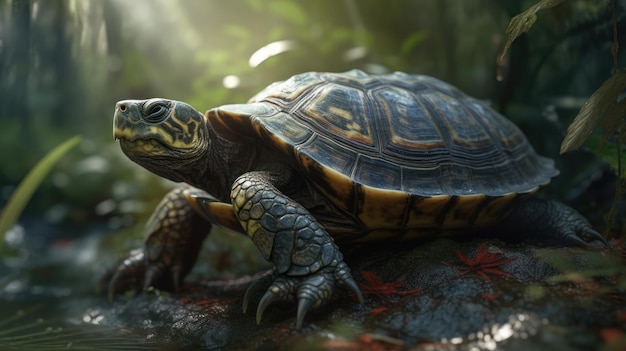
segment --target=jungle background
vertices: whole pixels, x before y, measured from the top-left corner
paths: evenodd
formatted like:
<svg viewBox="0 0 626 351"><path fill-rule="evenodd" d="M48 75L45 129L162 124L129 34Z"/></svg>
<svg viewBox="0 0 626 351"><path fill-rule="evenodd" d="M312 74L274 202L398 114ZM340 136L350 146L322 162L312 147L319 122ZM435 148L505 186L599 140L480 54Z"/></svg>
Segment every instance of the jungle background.
<svg viewBox="0 0 626 351"><path fill-rule="evenodd" d="M599 157L592 141L590 150L564 156L557 155L566 128L588 97L614 73L611 52L616 27L621 48L626 47L626 1L570 0L538 13L537 21L529 32L515 40L504 61L497 61L506 39L505 30L511 18L537 2L533 0L401 0L397 1L355 0L245 0L231 1L101 0L0 0L0 208L4 207L24 175L48 150L75 135L83 136L80 145L65 156L38 189L17 223L3 240L29 257L20 256L23 262L51 249L75 245L76 263L104 265L97 254L113 233L122 233L115 242L104 246L114 253L140 245L142 225L156 203L172 184L160 179L126 159L112 137L112 115L116 100L162 97L186 101L201 111L224 104L243 102L270 83L305 71L344 71L357 68L374 74L398 71L431 75L452 83L469 94L488 101L523 128L539 152L556 159L562 175L544 192L576 207L603 230L603 216L612 204L616 172ZM0 277L1 297L11 300L28 290L33 278L23 278L30 283L14 284L24 275L9 273ZM623 48L618 53L618 67L625 67ZM620 237L623 225L620 221L612 234Z"/></svg>

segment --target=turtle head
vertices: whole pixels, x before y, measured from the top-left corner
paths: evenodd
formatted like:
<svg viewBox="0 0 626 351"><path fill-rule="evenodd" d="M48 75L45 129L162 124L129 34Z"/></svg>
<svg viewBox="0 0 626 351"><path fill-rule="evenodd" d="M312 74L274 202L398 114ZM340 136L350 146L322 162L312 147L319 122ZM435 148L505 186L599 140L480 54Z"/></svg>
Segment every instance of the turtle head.
<svg viewBox="0 0 626 351"><path fill-rule="evenodd" d="M185 181L198 163L202 161L207 151L208 145L208 128L205 116L186 103L165 99L156 98L145 100L126 100L118 102L115 109L113 130L114 138L119 141L123 151L130 159L156 174L175 181Z"/></svg>

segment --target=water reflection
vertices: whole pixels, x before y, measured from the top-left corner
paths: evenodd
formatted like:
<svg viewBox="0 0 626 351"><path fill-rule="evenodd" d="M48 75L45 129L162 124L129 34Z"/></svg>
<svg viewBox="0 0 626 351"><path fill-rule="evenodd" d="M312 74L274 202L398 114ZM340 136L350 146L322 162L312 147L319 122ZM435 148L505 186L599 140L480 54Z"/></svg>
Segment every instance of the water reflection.
<svg viewBox="0 0 626 351"><path fill-rule="evenodd" d="M514 339L527 339L528 337L536 334L541 326L548 324L547 320L534 314L524 313L510 315L506 323L495 323L484 326L482 330L470 334L466 337L455 337L448 339L442 339L442 344L463 345L465 349L474 351L485 350L496 350L501 344Z"/></svg>

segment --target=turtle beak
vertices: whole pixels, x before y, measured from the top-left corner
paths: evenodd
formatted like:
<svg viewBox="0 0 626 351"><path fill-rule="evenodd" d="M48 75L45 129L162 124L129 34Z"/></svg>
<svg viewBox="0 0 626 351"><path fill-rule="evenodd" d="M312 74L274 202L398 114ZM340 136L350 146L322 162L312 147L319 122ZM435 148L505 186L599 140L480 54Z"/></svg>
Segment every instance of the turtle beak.
<svg viewBox="0 0 626 351"><path fill-rule="evenodd" d="M113 126L113 133L114 141L116 141L116 143L119 139L117 128L115 127L115 123ZM115 115L114 118L115 120Z"/></svg>
<svg viewBox="0 0 626 351"><path fill-rule="evenodd" d="M140 113L140 107L143 101L137 100L123 100L116 103L113 122L113 136L115 140L128 139L132 138L132 128L137 122L141 118Z"/></svg>
<svg viewBox="0 0 626 351"><path fill-rule="evenodd" d="M120 125L120 123L119 119L122 117L119 115L127 111L127 105L124 101L120 101L116 103L113 121L113 136L115 141L118 141L121 137L121 131L118 126Z"/></svg>
<svg viewBox="0 0 626 351"><path fill-rule="evenodd" d="M115 110L113 118L113 136L115 141L118 141L120 136L119 134L120 134L118 127L117 129L118 124L118 120L120 111L123 109L125 109L125 105L121 101L116 103Z"/></svg>

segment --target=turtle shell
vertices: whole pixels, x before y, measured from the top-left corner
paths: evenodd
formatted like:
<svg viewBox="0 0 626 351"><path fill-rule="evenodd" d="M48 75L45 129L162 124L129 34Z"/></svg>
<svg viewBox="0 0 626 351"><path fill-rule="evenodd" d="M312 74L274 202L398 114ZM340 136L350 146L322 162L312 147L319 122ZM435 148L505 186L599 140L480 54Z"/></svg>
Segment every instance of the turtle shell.
<svg viewBox="0 0 626 351"><path fill-rule="evenodd" d="M369 75L357 69L343 73L305 73L271 85L251 99L250 104L222 106L209 120L216 130L252 134L283 153L292 165L297 169L340 209L345 210L359 220L365 231L382 233L390 230L421 231L425 228L454 228L488 225L502 218L515 203L549 182L558 173L552 160L538 155L520 130L514 124L482 102L435 78L398 72L387 75Z"/></svg>

